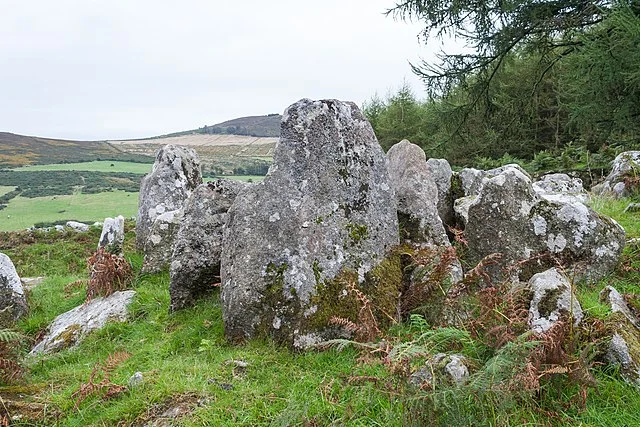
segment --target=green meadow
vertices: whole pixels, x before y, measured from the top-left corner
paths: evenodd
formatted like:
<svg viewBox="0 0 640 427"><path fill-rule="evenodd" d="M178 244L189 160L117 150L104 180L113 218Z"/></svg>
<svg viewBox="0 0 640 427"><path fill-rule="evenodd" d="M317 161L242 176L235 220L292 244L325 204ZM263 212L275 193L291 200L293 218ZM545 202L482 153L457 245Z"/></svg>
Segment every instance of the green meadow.
<svg viewBox="0 0 640 427"><path fill-rule="evenodd" d="M84 194L78 193L71 195L64 195L30 198L16 197L9 202L6 208L0 211L0 231L11 231L29 228L38 222L53 222L67 220L74 220L91 223L97 221L102 221L106 217L121 215L129 218L137 213L138 193L119 191L112 191L94 194Z"/></svg>
<svg viewBox="0 0 640 427"><path fill-rule="evenodd" d="M140 163L120 161L94 161L90 162L67 163L42 165L26 166L13 169L15 171L83 171L106 172L122 172L142 174L146 174L151 171L152 165L147 163Z"/></svg>

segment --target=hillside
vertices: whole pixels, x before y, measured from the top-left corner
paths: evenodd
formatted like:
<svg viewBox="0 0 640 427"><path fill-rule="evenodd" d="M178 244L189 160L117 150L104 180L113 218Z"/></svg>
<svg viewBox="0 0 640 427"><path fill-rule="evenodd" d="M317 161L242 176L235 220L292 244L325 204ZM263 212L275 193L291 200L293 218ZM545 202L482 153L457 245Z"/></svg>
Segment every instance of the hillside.
<svg viewBox="0 0 640 427"><path fill-rule="evenodd" d="M259 137L278 137L280 134L280 124L282 117L279 113L259 116L248 116L234 119L212 125L208 125L201 128L180 132L168 134L160 137L173 137L194 134L225 135L237 135Z"/></svg>
<svg viewBox="0 0 640 427"><path fill-rule="evenodd" d="M63 140L19 135L0 131L0 167L14 167L35 164L45 164L89 161L101 159L131 161L150 161L151 159L137 155L133 155L123 151L103 141L79 141Z"/></svg>

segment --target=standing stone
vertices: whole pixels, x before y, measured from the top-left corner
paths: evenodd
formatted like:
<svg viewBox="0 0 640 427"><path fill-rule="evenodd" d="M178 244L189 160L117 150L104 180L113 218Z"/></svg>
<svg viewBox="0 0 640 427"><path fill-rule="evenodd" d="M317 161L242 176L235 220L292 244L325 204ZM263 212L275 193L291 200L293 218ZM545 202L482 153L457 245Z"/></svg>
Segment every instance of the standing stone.
<svg viewBox="0 0 640 427"><path fill-rule="evenodd" d="M250 185L242 182L223 179L219 179L208 183L199 185L186 202L184 217L180 225L174 245L170 273L171 279L170 283L171 311L184 308L191 305L200 296L213 289L212 285L219 282L221 256L224 230L227 220L227 213L238 193Z"/></svg>
<svg viewBox="0 0 640 427"><path fill-rule="evenodd" d="M173 249L173 245L181 222L183 218L183 209L177 209L177 210L166 212L156 217L150 230L144 248L144 258L141 271L144 273L155 273L159 272L169 265Z"/></svg>
<svg viewBox="0 0 640 427"><path fill-rule="evenodd" d="M453 172L449 163L446 159L436 159L432 158L427 160L427 168L432 179L435 183L438 191L438 211L444 225L453 226L455 225L455 216L453 208L453 197L451 185L453 176Z"/></svg>
<svg viewBox="0 0 640 427"><path fill-rule="evenodd" d="M612 170L602 183L597 185L592 188L592 192L597 195L610 196L615 198L628 197L640 189L640 151L628 151L620 154L615 158L612 164Z"/></svg>
<svg viewBox="0 0 640 427"><path fill-rule="evenodd" d="M519 165L514 163L515 164L509 164L496 168L488 170L480 170L472 168L466 168L457 173L454 179L457 181L458 191L454 196L455 198L473 196L480 194L483 184L486 179L490 179L499 175L508 170L516 170L529 179L531 179L530 175Z"/></svg>
<svg viewBox="0 0 640 427"><path fill-rule="evenodd" d="M102 230L98 245L98 248L104 247L106 251L112 254L119 255L123 255L124 233L124 217L121 215L115 218L105 218L104 222L102 226Z"/></svg>
<svg viewBox="0 0 640 427"><path fill-rule="evenodd" d="M14 265L11 260L7 255L0 253L0 329L8 328L12 326L14 322L27 313L28 307L23 287Z"/></svg>
<svg viewBox="0 0 640 427"><path fill-rule="evenodd" d="M144 250L150 230L156 218L167 212L182 209L186 200L191 193L202 181L198 156L193 149L179 146L167 145L159 150L156 155L156 159L151 172L142 179L139 200L139 204L136 227L136 244L139 250Z"/></svg>
<svg viewBox="0 0 640 427"><path fill-rule="evenodd" d="M529 285L531 289L532 299L529 310L530 316L530 325L533 331L539 333L547 332L555 323L563 319L567 319L572 318L576 327L583 318L583 313L581 307L572 290L571 285L567 278L554 267L541 273L534 275L529 281Z"/></svg>
<svg viewBox="0 0 640 427"><path fill-rule="evenodd" d="M274 162L264 180L240 193L228 213L228 224L225 231L221 267L223 315L226 337L235 341L266 334L295 348L305 348L327 338L335 337L339 332L317 320L329 313L338 316L346 315L337 308L341 300L348 298L346 290L335 297L325 298L335 278L347 270L352 271L365 292L371 291L374 285L364 285L365 275L383 260L385 253L399 241L395 196L388 179L387 162L370 125L354 103L331 100L315 101L304 99L288 107L283 116L280 140L275 149ZM393 301L396 295L389 291L388 298Z"/></svg>
<svg viewBox="0 0 640 427"><path fill-rule="evenodd" d="M424 151L418 146L411 143L407 140L403 140L390 148L387 154L389 165L389 178L396 195L398 210L398 217L401 229L401 240L419 245L436 246L449 246L450 244L437 209L438 197L438 189L429 172Z"/></svg>

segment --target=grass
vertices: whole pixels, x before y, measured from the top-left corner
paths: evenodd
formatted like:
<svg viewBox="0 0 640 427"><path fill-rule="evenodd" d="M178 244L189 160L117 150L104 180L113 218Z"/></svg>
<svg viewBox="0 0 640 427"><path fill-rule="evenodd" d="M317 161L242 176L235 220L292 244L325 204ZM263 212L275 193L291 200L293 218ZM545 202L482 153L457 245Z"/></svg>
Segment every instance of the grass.
<svg viewBox="0 0 640 427"><path fill-rule="evenodd" d="M129 322L112 324L92 334L76 348L30 361L27 383L38 389L33 397L60 410L60 419L18 424L17 425L91 426L144 424L166 408L168 402L184 401L189 407L188 413L175 424L188 426L323 426L327 425L384 426L419 425L420 413L425 413L428 394L410 395L400 381L376 358L360 359L361 354L353 350L294 353L276 346L270 341L256 340L240 346L229 345L224 338L219 294L201 301L193 308L169 315L168 273L151 275L137 274L132 286L137 292ZM541 390L532 404L507 397L501 402L496 395L465 395L466 388L441 390L438 419L431 419L421 425L490 425L495 426L528 425L545 426L560 425L611 426L640 425L640 394L637 389L623 382L615 370L598 368L594 370L598 386L588 391L584 408L576 399L578 388L565 388L566 383L550 383ZM95 247L99 232L93 229L89 234L65 233L36 233L34 238L0 236L0 249L13 259L20 274L25 276L46 275L46 281L29 293L31 313L18 327L32 338L59 314L81 303L85 295L83 288L64 291L66 284L86 276L83 261ZM124 386L135 372L143 372L143 384L109 400L89 397L75 410L72 396L88 378L93 367L118 350L131 355L113 371L111 381ZM627 248L620 272L598 285L577 287L578 296L588 316L606 318L608 311L598 300L597 293L609 282L623 292L640 293L640 258L636 249ZM616 205L606 204L608 210L619 222L631 224L630 237L639 236L633 225L639 214L621 214L626 205L624 201ZM128 221L125 252L137 272L141 268L141 256L133 251L132 223ZM416 336L412 326L398 324L391 333L391 338ZM472 348L463 343L454 349L474 359ZM246 369L238 368L234 361L247 362ZM352 381L357 377L378 379L362 382ZM435 330L434 335L447 333L443 330ZM544 411L553 410L553 417Z"/></svg>
<svg viewBox="0 0 640 427"><path fill-rule="evenodd" d="M143 174L151 173L152 164L146 163L140 163L120 161L93 161L89 162L69 163L56 164L40 165L27 166L13 169L15 171L85 171L108 172L121 172Z"/></svg>
<svg viewBox="0 0 640 427"><path fill-rule="evenodd" d="M121 215L128 217L134 216L137 212L138 194L121 191L113 191L95 194L78 194L30 198L16 197L9 202L6 208L0 211L0 231L13 231L28 228L39 222L53 222L63 220L74 220L90 222L101 221L106 217Z"/></svg>
<svg viewBox="0 0 640 427"><path fill-rule="evenodd" d="M14 190L15 188L15 186L0 186L0 196L1 196L10 192Z"/></svg>

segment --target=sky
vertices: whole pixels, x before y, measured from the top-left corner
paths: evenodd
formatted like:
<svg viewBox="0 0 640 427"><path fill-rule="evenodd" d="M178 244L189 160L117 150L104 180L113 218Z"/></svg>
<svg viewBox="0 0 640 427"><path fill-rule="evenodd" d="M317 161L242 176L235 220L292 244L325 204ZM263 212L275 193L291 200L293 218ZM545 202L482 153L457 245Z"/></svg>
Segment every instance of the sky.
<svg viewBox="0 0 640 427"><path fill-rule="evenodd" d="M287 106L302 98L320 99L331 98L353 101L360 105L377 93L383 96L407 82L419 98L424 94L423 84L411 71L409 63L432 58L443 47L436 41L423 45L419 40L420 24L397 21L382 14L396 0L325 0L321 1L281 0L260 1L166 0L0 0L0 131L65 139L94 140L139 138L196 128L243 116L282 113Z"/></svg>

